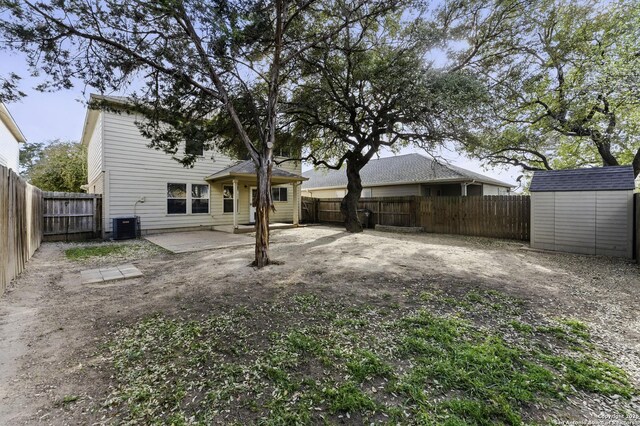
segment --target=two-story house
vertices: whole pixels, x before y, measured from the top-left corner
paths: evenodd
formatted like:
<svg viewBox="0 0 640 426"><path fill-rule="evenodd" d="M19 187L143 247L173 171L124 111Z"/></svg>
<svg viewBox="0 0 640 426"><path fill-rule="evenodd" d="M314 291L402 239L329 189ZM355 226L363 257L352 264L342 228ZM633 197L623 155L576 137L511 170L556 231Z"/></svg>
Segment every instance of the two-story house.
<svg viewBox="0 0 640 426"><path fill-rule="evenodd" d="M120 102L123 106L122 113L88 108L81 140L88 150L88 193L102 194L103 237L110 237L114 218L136 216L140 217L140 228L143 234L183 230L212 229L236 232L241 225L255 223L255 210L252 205L253 193L256 189L255 167L251 161L240 161L213 151L199 151L197 160L192 168L184 167L164 152L148 147L149 140L141 134L136 123L141 117L126 112L126 100L121 98L109 98L109 102ZM273 167L272 192L276 211L270 214L270 222L298 224L300 205L300 184L303 180L300 163L287 162L280 168ZM99 96L92 95L92 100L103 99ZM186 144L180 149L194 149Z"/></svg>
<svg viewBox="0 0 640 426"><path fill-rule="evenodd" d="M17 175L19 172L19 157L20 143L25 143L26 139L22 133L6 107L1 101L0 103L0 165L12 169Z"/></svg>

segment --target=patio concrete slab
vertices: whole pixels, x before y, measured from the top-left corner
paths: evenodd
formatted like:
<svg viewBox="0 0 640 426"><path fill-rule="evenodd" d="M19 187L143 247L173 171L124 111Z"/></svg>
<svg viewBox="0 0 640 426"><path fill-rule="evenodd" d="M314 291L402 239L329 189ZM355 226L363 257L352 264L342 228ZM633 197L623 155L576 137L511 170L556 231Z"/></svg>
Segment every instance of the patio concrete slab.
<svg viewBox="0 0 640 426"><path fill-rule="evenodd" d="M90 284L122 279L139 277L143 276L142 272L137 269L133 264L127 264L126 265L104 268L81 271L81 280L82 284Z"/></svg>
<svg viewBox="0 0 640 426"><path fill-rule="evenodd" d="M200 231L176 232L151 235L144 237L149 241L173 253L182 253L242 246L252 246L255 242L254 238L245 234L234 234L217 231L205 230Z"/></svg>

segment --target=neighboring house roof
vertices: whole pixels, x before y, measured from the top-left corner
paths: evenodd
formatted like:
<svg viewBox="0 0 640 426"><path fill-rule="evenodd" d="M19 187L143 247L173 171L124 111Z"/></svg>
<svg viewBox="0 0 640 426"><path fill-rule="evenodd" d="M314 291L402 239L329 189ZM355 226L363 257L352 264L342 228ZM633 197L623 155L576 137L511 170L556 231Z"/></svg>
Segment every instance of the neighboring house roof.
<svg viewBox="0 0 640 426"><path fill-rule="evenodd" d="M206 181L214 181L232 178L256 178L256 167L252 160L246 160L222 170L205 178ZM307 180L307 178L297 174L292 173L282 169L274 167L272 170L272 183L281 183Z"/></svg>
<svg viewBox="0 0 640 426"><path fill-rule="evenodd" d="M564 170L536 171L534 172L529 190L533 192L576 191L595 191L618 190L631 190L635 189L635 182L633 166L609 166L604 167Z"/></svg>
<svg viewBox="0 0 640 426"><path fill-rule="evenodd" d="M13 136L18 143L26 143L26 139L24 135L21 131L13 118L4 104L0 101L0 122L2 122Z"/></svg>
<svg viewBox="0 0 640 426"><path fill-rule="evenodd" d="M375 186L426 183L444 183L469 182L474 181L498 186L511 188L512 185L456 166L443 164L416 153L401 155L373 160L369 161L360 172L363 187ZM310 180L303 184L303 189L345 188L347 184L347 174L342 170L312 169L302 174Z"/></svg>

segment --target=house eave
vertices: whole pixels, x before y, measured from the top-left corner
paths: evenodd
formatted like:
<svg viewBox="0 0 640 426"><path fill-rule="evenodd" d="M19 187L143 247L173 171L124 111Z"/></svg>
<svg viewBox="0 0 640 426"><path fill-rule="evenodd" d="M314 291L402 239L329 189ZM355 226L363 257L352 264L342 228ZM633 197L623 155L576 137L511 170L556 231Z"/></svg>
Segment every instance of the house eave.
<svg viewBox="0 0 640 426"><path fill-rule="evenodd" d="M0 102L0 121L4 124L15 139L19 143L25 143L27 142L26 138L20 129L8 110L4 104Z"/></svg>
<svg viewBox="0 0 640 426"><path fill-rule="evenodd" d="M88 107L85 117L81 139L81 145L88 146L91 136L95 128L97 121L99 115L101 111L89 108Z"/></svg>

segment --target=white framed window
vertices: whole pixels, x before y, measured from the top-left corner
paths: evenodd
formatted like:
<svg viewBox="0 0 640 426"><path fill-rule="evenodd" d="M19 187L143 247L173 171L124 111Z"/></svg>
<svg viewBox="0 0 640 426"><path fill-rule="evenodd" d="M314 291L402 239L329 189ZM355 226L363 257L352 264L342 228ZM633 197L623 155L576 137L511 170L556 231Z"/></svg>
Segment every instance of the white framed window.
<svg viewBox="0 0 640 426"><path fill-rule="evenodd" d="M288 199L288 192L286 187L276 187L272 188L272 199L273 201L286 202Z"/></svg>
<svg viewBox="0 0 640 426"><path fill-rule="evenodd" d="M209 202L210 198L209 191L209 184L191 184L191 214L209 214Z"/></svg>
<svg viewBox="0 0 640 426"><path fill-rule="evenodd" d="M167 214L187 214L187 184L183 183L167 183Z"/></svg>
<svg viewBox="0 0 640 426"><path fill-rule="evenodd" d="M233 192L234 188L233 185L223 185L223 213L233 213L234 209L233 208L233 199L234 197Z"/></svg>
<svg viewBox="0 0 640 426"><path fill-rule="evenodd" d="M167 214L172 215L201 214L208 214L210 209L210 192L208 184L169 183L167 183Z"/></svg>

